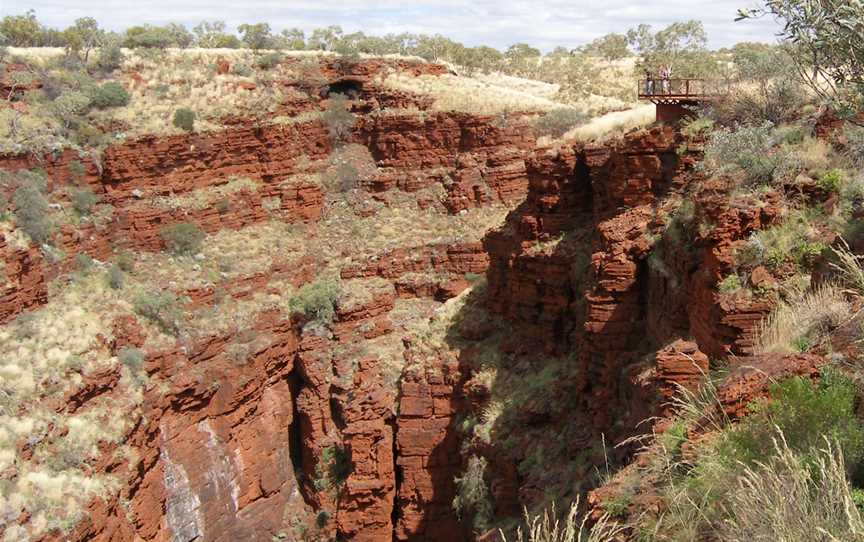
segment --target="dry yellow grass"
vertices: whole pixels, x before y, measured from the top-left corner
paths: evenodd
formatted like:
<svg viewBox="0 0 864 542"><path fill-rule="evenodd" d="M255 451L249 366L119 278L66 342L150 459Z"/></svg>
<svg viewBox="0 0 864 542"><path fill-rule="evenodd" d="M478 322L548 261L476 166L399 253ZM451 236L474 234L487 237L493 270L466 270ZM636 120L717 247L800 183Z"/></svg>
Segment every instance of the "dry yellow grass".
<svg viewBox="0 0 864 542"><path fill-rule="evenodd" d="M235 193L245 190L253 192L257 191L259 184L248 178L232 176L225 183L192 191L183 195L157 196L145 203L152 204L158 207L168 209L183 209L200 210L211 206L220 199Z"/></svg>
<svg viewBox="0 0 864 542"><path fill-rule="evenodd" d="M478 114L494 114L517 111L534 112L543 112L568 106L554 100L536 95L528 91L508 86L505 81L501 83L447 74L438 76L424 75L417 77L401 73L391 73L379 78L378 82L386 87L418 94L431 96L434 100L432 109L442 111L461 111Z"/></svg>
<svg viewBox="0 0 864 542"><path fill-rule="evenodd" d="M851 307L840 287L827 283L801 295L798 299L779 303L772 312L761 324L755 349L757 353L778 352L789 352L805 349L816 344L829 332L838 326L851 315Z"/></svg>
<svg viewBox="0 0 864 542"><path fill-rule="evenodd" d="M29 524L33 536L54 528L67 529L79 519L85 504L93 497L113 490L117 483L108 475L87 475L83 467L87 461L99 457L97 445L101 442L117 442L135 418L142 398L140 385L127 368L123 368L121 385L126 392L115 397L94 400L73 415L57 411L49 406L82 384L85 374L117 365L118 361L99 347L98 334L110 337L110 323L114 314L129 311L129 303L120 294L104 288L104 277L94 272L90 277L76 279L54 292L49 304L0 328L0 472L14 466L19 476L0 493L0 516L15 518L22 510L32 514ZM33 456L27 460L19 451L19 444L25 440L33 446ZM19 540L20 530L6 530L6 540Z"/></svg>
<svg viewBox="0 0 864 542"><path fill-rule="evenodd" d="M616 111L596 118L581 126L575 128L566 133L561 139L565 140L590 141L598 141L638 128L646 126L654 122L656 114L654 105L648 104L634 107L624 111Z"/></svg>

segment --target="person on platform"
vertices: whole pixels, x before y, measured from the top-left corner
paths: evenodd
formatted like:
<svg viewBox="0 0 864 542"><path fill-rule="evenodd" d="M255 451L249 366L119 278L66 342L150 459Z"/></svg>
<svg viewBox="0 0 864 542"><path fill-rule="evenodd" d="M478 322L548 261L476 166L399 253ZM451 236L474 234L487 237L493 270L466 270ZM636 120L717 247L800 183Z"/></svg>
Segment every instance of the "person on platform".
<svg viewBox="0 0 864 542"><path fill-rule="evenodd" d="M653 75L650 70L646 68L645 73L645 95L654 95L654 80Z"/></svg>

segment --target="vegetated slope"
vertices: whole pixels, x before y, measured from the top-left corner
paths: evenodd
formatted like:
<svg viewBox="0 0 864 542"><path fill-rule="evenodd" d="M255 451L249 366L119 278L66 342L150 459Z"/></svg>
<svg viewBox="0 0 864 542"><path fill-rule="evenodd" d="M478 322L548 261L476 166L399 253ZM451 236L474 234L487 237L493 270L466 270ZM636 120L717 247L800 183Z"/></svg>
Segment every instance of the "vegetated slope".
<svg viewBox="0 0 864 542"><path fill-rule="evenodd" d="M260 122L237 120L218 129L124 138L93 154L74 149L4 156L3 293L3 529L6 539L221 539L352 537L378 540L400 531L405 538L427 528L459 532L447 494L435 495L447 521L434 524L424 519L428 498L396 508L397 493L408 495L404 484L451 483L460 462L457 453L429 466L426 459L447 431L449 394L436 388L435 411L399 409L406 357L405 333L422 333L433 310L482 275L489 262L479 241L526 192L525 155L535 144L524 120L425 110L428 98L383 90L373 82L380 70L440 72L441 66L381 60L347 63L326 56L320 60L321 81L285 81L284 85L308 85L304 108L320 112L290 121ZM427 387L417 387L416 399L432 401ZM412 104L412 109L385 106L394 98ZM413 430L427 436L429 447L409 436ZM409 426L399 438L399 419Z"/></svg>
<svg viewBox="0 0 864 542"><path fill-rule="evenodd" d="M757 324L776 304L781 281L799 281L814 262L815 243L833 243L828 226L850 219L853 183L828 176L832 158L816 165L810 137L780 150L789 163L772 162L772 178L745 190L738 171L699 168L706 134L660 126L599 145L565 140L553 147L536 146L530 114L478 115L435 105L435 96L394 90L381 83L384 72L426 78L446 75L442 66L394 60L351 61L327 56L305 64L321 78L273 77L268 84L285 88L273 115L255 119L222 115L202 130L120 136L122 126L99 154L64 142L54 154L4 155L3 289L0 301L2 364L2 524L6 539L225 540L250 539L467 540L531 507L571 500L611 477L634 453L633 445L609 448L642 431L636 424L654 414L674 414L665 404L681 385L696 388L713 359L752 354L757 341ZM767 379L737 372L722 389L731 417L762 391ZM807 221L805 245L777 228L800 224L784 183L793 183L808 206L825 206L825 217ZM626 500L596 492L593 503L624 521L654 494L628 485ZM813 373L822 356L748 358L769 374ZM740 261L741 246L761 241L760 257ZM225 57L209 67L215 75L233 68ZM754 154L782 155L768 144Z"/></svg>

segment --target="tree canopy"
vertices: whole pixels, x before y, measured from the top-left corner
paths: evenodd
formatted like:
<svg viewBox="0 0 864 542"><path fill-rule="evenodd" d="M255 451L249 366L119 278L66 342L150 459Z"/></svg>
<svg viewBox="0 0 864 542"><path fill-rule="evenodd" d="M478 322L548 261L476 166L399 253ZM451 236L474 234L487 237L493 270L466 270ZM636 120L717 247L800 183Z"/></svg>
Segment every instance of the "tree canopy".
<svg viewBox="0 0 864 542"><path fill-rule="evenodd" d="M792 46L792 56L800 76L814 92L841 114L851 114L861 111L864 106L864 3L860 0L767 0L761 8L739 10L738 21L766 16L772 16L784 23L779 37Z"/></svg>

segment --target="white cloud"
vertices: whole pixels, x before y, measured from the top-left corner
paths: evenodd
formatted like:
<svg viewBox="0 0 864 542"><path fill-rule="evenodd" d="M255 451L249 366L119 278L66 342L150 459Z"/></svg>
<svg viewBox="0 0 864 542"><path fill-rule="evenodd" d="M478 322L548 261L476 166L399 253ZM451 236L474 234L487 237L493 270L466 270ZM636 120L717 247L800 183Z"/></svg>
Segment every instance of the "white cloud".
<svg viewBox="0 0 864 542"><path fill-rule="evenodd" d="M65 27L78 17L93 16L105 27L116 30L146 22L161 24L171 21L183 23L190 28L202 20L223 20L232 26L248 22L267 21L275 30L296 26L308 31L316 27L337 24L347 31L361 30L370 34L393 32L439 33L469 45L485 44L503 48L515 42L526 42L546 50L558 45L574 47L609 32L622 32L640 23L647 23L659 28L676 21L699 19L705 24L712 47L724 47L743 40L772 41L778 28L773 20L733 22L737 8L750 6L754 0L656 0L640 3L629 0L588 1L584 0L478 0L474 1L446 0L416 0L410 2L391 0L332 0L326 3L309 0L248 0L244 2L207 0L153 0L145 2L131 2L127 0L0 0L0 15L17 14L33 8L42 22L51 26Z"/></svg>

